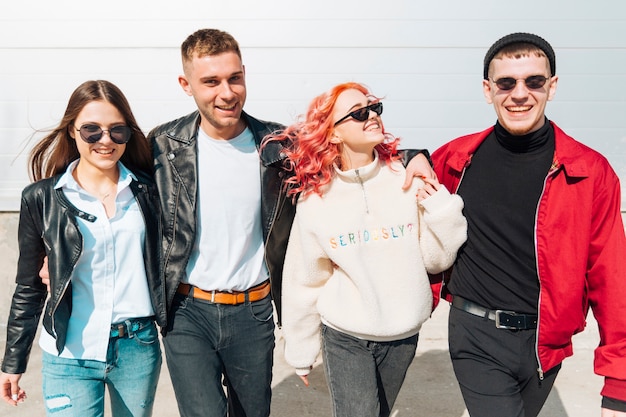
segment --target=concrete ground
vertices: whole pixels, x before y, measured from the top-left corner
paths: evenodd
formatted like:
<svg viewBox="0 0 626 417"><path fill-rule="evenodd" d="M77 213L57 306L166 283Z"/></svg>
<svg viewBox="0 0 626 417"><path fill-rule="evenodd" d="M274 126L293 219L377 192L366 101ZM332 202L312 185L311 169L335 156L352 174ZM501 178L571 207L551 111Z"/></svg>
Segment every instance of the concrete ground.
<svg viewBox="0 0 626 417"><path fill-rule="evenodd" d="M447 350L447 325L448 305L444 302L438 307L433 316L424 326L420 334L417 354L408 374L391 417L468 417L452 369ZM592 372L593 349L597 346L599 338L595 321L590 317L588 328L574 339L575 355L565 360L554 388L540 416L545 417L587 417L600 415L600 391L603 380ZM272 412L272 417L315 417L330 416L329 397L322 368L318 366L312 371L309 388L304 387L300 380L285 362L283 357L281 332L277 330L277 347L275 354ZM41 391L41 353L38 346L34 346L28 371L22 378L22 387L28 392L28 399L17 407L12 407L5 403L0 404L0 416L23 417L45 416ZM154 417L167 417L178 416L175 399L167 371L164 364L154 407ZM0 353L3 354L6 329L3 325L0 329ZM110 417L110 409L105 415Z"/></svg>

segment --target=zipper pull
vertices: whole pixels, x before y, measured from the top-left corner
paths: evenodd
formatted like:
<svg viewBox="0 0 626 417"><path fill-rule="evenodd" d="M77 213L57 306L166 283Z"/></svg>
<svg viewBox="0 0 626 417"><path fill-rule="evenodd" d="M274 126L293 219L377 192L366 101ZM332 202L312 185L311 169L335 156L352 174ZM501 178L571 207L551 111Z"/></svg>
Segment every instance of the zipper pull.
<svg viewBox="0 0 626 417"><path fill-rule="evenodd" d="M543 381L544 377L544 374L541 368L539 367L537 370L539 379L541 380L539 381Z"/></svg>

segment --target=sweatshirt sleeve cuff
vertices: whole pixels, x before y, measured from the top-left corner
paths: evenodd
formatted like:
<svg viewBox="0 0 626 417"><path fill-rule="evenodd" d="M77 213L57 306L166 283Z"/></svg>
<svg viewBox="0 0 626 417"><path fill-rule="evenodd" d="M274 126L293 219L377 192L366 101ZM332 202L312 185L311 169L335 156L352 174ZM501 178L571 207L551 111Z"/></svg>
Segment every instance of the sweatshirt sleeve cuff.
<svg viewBox="0 0 626 417"><path fill-rule="evenodd" d="M309 374L311 370L311 367L306 367L308 368L296 368L296 374L299 376L305 376Z"/></svg>

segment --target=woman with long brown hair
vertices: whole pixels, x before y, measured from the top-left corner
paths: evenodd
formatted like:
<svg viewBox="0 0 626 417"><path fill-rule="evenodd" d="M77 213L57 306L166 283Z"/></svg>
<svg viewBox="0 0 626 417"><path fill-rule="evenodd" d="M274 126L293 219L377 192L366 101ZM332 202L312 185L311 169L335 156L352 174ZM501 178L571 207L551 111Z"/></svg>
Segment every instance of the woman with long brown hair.
<svg viewBox="0 0 626 417"><path fill-rule="evenodd" d="M163 284L160 272L160 212L157 194L150 175L152 168L150 146L137 124L127 100L117 86L105 80L84 82L71 95L64 115L58 126L36 144L30 154L29 171L34 183L26 187L22 194L18 237L20 250L15 290L8 321L6 348L0 378L0 394L7 403L15 405L25 400L26 394L19 384L21 376L25 371L40 317L44 313L39 344L43 351L43 395L47 416L103 415L105 387L109 390L113 416L150 416L162 360L156 324L164 325L166 319ZM39 276L39 270L47 258L50 283L49 295Z"/></svg>

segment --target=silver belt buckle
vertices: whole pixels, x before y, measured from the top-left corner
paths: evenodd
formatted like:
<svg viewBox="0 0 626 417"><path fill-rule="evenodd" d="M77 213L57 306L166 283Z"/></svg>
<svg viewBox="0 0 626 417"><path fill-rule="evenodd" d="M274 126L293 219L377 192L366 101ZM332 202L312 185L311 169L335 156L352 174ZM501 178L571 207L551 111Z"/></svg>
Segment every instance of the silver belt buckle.
<svg viewBox="0 0 626 417"><path fill-rule="evenodd" d="M514 316L518 315L513 311L503 310L496 310L495 313L495 318L496 328L503 329L517 329L517 327L515 327L504 325L500 323L500 314L503 313L513 316Z"/></svg>

